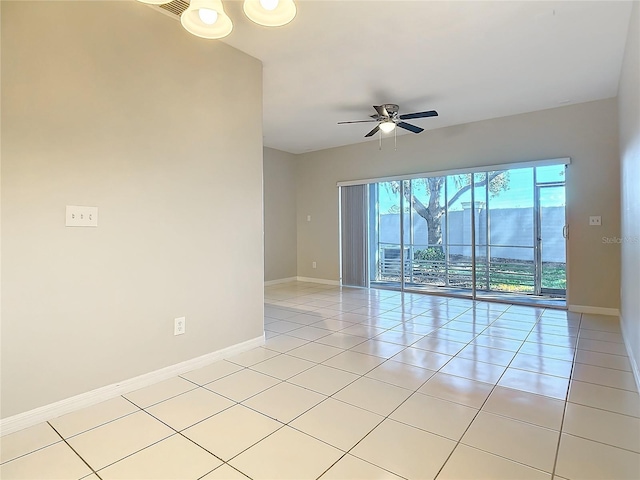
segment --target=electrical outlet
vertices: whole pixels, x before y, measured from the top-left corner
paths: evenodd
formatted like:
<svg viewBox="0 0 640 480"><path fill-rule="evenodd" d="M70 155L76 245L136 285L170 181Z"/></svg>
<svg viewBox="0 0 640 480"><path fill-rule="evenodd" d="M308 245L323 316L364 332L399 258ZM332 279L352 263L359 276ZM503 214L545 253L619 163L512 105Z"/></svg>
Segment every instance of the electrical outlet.
<svg viewBox="0 0 640 480"><path fill-rule="evenodd" d="M174 318L174 335L181 335L185 333L186 331L186 318L184 317Z"/></svg>
<svg viewBox="0 0 640 480"><path fill-rule="evenodd" d="M315 261L313 262L312 263L312 268L315 269L316 269L317 265Z"/></svg>
<svg viewBox="0 0 640 480"><path fill-rule="evenodd" d="M590 216L589 219L589 225L592 226L601 226L601 216Z"/></svg>

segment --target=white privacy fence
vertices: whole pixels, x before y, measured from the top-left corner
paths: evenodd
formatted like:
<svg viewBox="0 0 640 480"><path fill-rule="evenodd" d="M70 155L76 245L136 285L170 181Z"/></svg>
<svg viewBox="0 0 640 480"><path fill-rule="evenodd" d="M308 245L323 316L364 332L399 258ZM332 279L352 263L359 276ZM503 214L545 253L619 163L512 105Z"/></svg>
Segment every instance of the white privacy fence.
<svg viewBox="0 0 640 480"><path fill-rule="evenodd" d="M488 239L491 257L510 260L533 261L534 231L534 209L530 207L520 208L490 209L488 222L485 208L476 213L476 255L484 256ZM563 234L563 228L565 224L565 207L542 207L541 237L543 241L542 246L542 261L562 263L566 262L565 241ZM448 212L447 222L442 218L442 244L449 243L449 255L471 256L471 213L469 209ZM409 222L404 221L404 246L413 246L414 251L428 248L428 233L426 220L413 212L413 237L411 234ZM396 245L400 245L400 221L399 214L380 214L378 243ZM449 228L447 235L447 223Z"/></svg>

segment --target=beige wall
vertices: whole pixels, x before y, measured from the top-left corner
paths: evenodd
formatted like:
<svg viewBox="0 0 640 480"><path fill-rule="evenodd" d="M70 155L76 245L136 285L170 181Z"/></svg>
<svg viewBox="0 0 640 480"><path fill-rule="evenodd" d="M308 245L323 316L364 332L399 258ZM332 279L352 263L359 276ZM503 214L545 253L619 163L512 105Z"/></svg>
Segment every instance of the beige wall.
<svg viewBox="0 0 640 480"><path fill-rule="evenodd" d="M615 246L602 244L602 236L619 236L620 228L617 107L615 98L593 102L434 130L417 135L405 135L398 138L398 146L395 152L392 138L384 138L381 151L377 140L359 144L300 155L297 180L298 218L298 275L333 280L339 280L338 193L335 182L341 181L542 159L570 157L572 162L566 175L568 220L570 226L568 299L570 304L611 308L619 308L619 251ZM588 227L589 215L602 215L602 227ZM310 223L304 221L308 213L315 220ZM317 271L310 268L313 261L317 261Z"/></svg>
<svg viewBox="0 0 640 480"><path fill-rule="evenodd" d="M633 359L637 379L640 372L640 86L640 4L634 2L620 83L618 100L620 119L621 188L621 248L622 263L621 289L621 313L622 327L630 355Z"/></svg>
<svg viewBox="0 0 640 480"><path fill-rule="evenodd" d="M265 270L264 281L278 280L297 276L297 263L296 250L297 246L296 201L296 183L295 173L297 160L295 155L274 149L264 148L264 228Z"/></svg>
<svg viewBox="0 0 640 480"><path fill-rule="evenodd" d="M262 335L263 301L262 193L262 86L260 62L219 42L209 42L189 35L178 22L136 2L2 2L2 418L227 347ZM65 228L65 205L89 205L99 207L99 228ZM186 315L186 335L173 336L173 319Z"/></svg>

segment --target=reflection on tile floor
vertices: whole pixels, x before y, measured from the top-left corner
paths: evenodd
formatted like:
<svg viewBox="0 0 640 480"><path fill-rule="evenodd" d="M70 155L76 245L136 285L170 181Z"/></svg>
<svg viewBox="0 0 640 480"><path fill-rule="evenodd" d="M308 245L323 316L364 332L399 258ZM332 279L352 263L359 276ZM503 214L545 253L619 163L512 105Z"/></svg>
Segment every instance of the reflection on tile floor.
<svg viewBox="0 0 640 480"><path fill-rule="evenodd" d="M546 309L378 290L351 289L297 282L270 286L265 289L265 346L1 438L0 478L49 479L379 479L640 479L640 400L616 318Z"/></svg>

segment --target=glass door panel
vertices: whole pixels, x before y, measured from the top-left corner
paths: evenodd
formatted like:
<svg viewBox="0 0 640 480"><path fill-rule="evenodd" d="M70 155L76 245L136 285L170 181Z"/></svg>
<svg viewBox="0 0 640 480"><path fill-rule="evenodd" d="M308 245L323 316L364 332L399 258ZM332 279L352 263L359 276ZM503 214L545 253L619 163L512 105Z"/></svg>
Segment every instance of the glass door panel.
<svg viewBox="0 0 640 480"><path fill-rule="evenodd" d="M489 172L488 193L489 259L490 283L489 290L496 292L527 293L534 293L536 268L534 250L535 227L534 218L534 188L533 167Z"/></svg>
<svg viewBox="0 0 640 480"><path fill-rule="evenodd" d="M403 229L403 235L402 239L404 248L404 282L405 288L411 288L420 282L420 276L421 272L420 267L414 260L414 254L416 250L416 246L414 243L414 238L417 233L419 237L419 232L416 232L416 218L414 205L414 189L417 185L417 182L410 180L402 180L403 204L403 215L402 219Z"/></svg>
<svg viewBox="0 0 640 480"><path fill-rule="evenodd" d="M554 186L539 186L539 200L540 264L541 269L540 282L540 293L565 296L566 292L566 241L564 236L565 216L565 185L556 185Z"/></svg>
<svg viewBox="0 0 640 480"><path fill-rule="evenodd" d="M476 290L489 290L490 274L490 249L489 245L487 207L488 202L487 173L474 173L473 200L473 204L475 207L473 211L475 242L475 286Z"/></svg>
<svg viewBox="0 0 640 480"><path fill-rule="evenodd" d="M472 276L472 233L471 224L472 218L470 206L471 202L471 174L447 175L445 184L446 200L446 242L444 246L446 262L446 285L458 289L469 290L465 294L471 294L473 285Z"/></svg>
<svg viewBox="0 0 640 480"><path fill-rule="evenodd" d="M408 227L405 231L405 244L408 248L408 256L411 266L405 281L410 288L425 289L431 287L441 287L446 286L446 269L443 236L446 213L445 204L444 177L412 179L407 187L408 193L405 197L408 206L406 220Z"/></svg>
<svg viewBox="0 0 640 480"><path fill-rule="evenodd" d="M402 253L401 225L402 221L401 216L402 200L398 182L383 182L370 185L370 236L371 240L370 247L371 257L370 262L371 282L378 286L396 288L401 288Z"/></svg>

